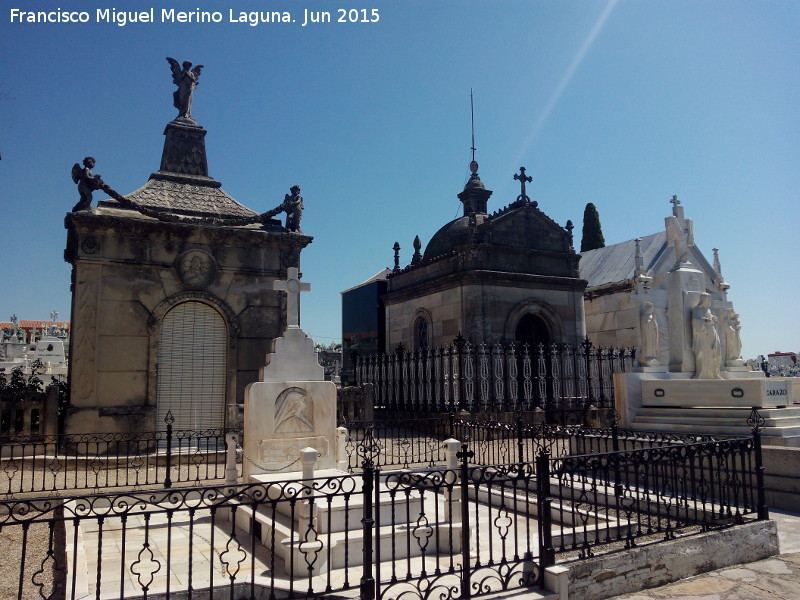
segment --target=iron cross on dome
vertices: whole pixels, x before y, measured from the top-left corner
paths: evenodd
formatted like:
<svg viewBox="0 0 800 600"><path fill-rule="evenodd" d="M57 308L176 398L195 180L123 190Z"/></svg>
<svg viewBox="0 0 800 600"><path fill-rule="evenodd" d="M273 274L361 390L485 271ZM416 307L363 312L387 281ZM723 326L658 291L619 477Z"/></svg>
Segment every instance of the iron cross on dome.
<svg viewBox="0 0 800 600"><path fill-rule="evenodd" d="M521 185L521 194L517 197L517 201L523 200L526 201L530 201L530 198L526 194L526 182L532 182L532 177L525 174L526 170L525 167L520 167L520 174L514 174L514 180L520 181Z"/></svg>
<svg viewBox="0 0 800 600"><path fill-rule="evenodd" d="M273 284L273 290L285 291L287 296L287 328L299 328L299 296L300 292L311 291L311 283L304 283L299 280L299 269L290 266L287 270L287 280L276 280Z"/></svg>

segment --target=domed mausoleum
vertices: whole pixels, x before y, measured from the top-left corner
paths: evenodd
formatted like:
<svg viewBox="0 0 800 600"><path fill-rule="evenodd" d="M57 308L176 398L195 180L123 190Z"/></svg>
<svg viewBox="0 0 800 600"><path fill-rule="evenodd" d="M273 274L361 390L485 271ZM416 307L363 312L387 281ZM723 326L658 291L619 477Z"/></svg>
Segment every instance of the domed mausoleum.
<svg viewBox="0 0 800 600"><path fill-rule="evenodd" d="M577 344L585 335L583 300L586 281L580 279L578 271L579 256L573 248L571 222L563 227L547 216L525 193L525 182L530 180L522 170L515 178L522 183L522 193L508 206L491 214L486 209L492 192L485 187L477 172L478 163L472 162L470 179L458 197L465 208L462 216L444 225L431 239L423 253L419 238L414 243L415 252L410 265L401 270L396 257L395 269L386 276L386 291L380 296L387 351L400 344L412 350L451 343L458 334L475 342L518 342L532 344L555 342ZM345 355L348 348L348 329L344 322ZM346 308L349 297L346 292L343 299Z"/></svg>

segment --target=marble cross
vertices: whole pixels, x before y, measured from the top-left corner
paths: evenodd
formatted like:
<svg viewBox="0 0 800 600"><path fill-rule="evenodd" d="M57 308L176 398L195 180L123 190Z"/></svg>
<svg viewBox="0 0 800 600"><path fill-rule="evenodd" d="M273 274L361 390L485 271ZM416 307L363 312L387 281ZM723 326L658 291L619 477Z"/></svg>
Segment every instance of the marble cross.
<svg viewBox="0 0 800 600"><path fill-rule="evenodd" d="M287 295L287 328L299 328L299 304L300 306L299 297L300 292L311 291L311 284L300 282L298 277L299 273L298 269L290 266L287 270L287 280L283 281L279 280L274 281L273 286L273 290L285 291Z"/></svg>

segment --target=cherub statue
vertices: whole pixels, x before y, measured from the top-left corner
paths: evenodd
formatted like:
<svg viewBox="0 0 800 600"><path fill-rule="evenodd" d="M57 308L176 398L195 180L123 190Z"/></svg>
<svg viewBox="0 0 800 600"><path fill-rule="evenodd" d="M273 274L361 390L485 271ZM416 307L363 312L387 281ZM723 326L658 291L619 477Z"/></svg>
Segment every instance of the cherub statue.
<svg viewBox="0 0 800 600"><path fill-rule="evenodd" d="M94 175L91 170L95 166L96 162L94 158L90 156L83 159L83 168L77 163L73 164L71 175L74 182L78 185L78 189L80 196L80 201L72 208L72 212L90 209L93 192L98 189L103 185L103 181L99 175Z"/></svg>
<svg viewBox="0 0 800 600"><path fill-rule="evenodd" d="M170 64L173 77L173 83L179 87L173 94L175 108L179 111L178 118L184 118L191 119L191 110L193 91L196 89L203 65L198 65L192 69L192 61L184 61L181 67L176 59L168 57L166 59Z"/></svg>
<svg viewBox="0 0 800 600"><path fill-rule="evenodd" d="M301 232L300 227L300 223L304 208L303 199L300 195L301 188L297 185L290 187L291 195L286 194L282 207L286 214L286 230L292 232Z"/></svg>

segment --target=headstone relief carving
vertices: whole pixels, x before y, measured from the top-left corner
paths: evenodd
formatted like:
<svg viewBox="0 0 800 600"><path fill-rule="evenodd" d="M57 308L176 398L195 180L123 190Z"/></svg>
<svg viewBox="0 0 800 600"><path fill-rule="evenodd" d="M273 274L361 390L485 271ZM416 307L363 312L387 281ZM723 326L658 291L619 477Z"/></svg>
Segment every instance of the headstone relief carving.
<svg viewBox="0 0 800 600"><path fill-rule="evenodd" d="M313 421L313 413L311 403L311 399L304 390L298 387L290 387L279 394L275 404L275 433L290 433L309 432L314 430Z"/></svg>

